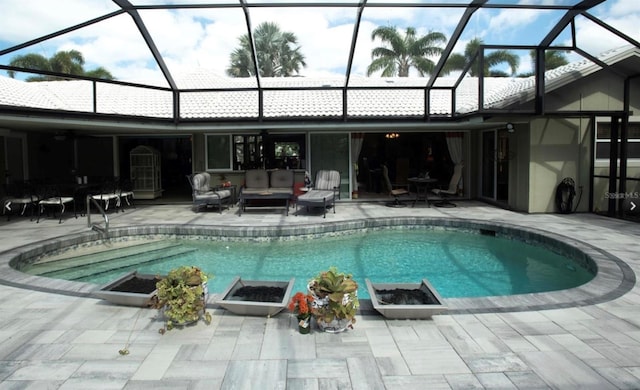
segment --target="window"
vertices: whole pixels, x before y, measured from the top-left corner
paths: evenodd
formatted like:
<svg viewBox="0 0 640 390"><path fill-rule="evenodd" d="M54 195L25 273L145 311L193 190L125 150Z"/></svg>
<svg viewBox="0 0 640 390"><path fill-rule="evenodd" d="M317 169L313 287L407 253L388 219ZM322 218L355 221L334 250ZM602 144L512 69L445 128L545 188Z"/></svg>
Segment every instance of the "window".
<svg viewBox="0 0 640 390"><path fill-rule="evenodd" d="M254 135L234 135L234 170L241 170L263 168L263 153L262 136Z"/></svg>
<svg viewBox="0 0 640 390"><path fill-rule="evenodd" d="M609 118L604 118L596 120L596 137L595 154L597 160L609 160L611 143L611 123ZM636 120L634 121L630 119L628 129L628 159L640 159L640 121Z"/></svg>
<svg viewBox="0 0 640 390"><path fill-rule="evenodd" d="M232 170L231 159L231 150L230 143L231 135L206 135L206 149L207 163L206 170Z"/></svg>

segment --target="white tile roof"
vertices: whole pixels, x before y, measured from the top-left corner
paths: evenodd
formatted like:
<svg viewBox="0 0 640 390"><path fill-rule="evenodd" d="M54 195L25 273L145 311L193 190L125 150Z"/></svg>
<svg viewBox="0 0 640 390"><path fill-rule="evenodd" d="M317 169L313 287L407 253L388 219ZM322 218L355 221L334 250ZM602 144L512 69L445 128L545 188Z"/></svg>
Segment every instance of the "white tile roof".
<svg viewBox="0 0 640 390"><path fill-rule="evenodd" d="M292 77L288 78L261 78L265 118L319 117L336 117L342 115L342 88L345 83L345 77L323 78ZM347 89L348 117L412 117L424 115L424 88L427 84L428 78L370 78L357 76L350 79L349 85L360 89ZM83 80L39 82L30 83L0 76L0 105L86 112L93 112L93 82ZM171 118L173 114L172 92L97 82L97 112L101 113L164 118ZM257 91L237 90L233 91L213 91L181 92L180 97L180 116L187 119L258 118L259 95ZM535 89L535 78L503 78L485 78L484 107L503 107L516 102L533 99ZM255 78L234 78L222 77L202 69L174 76L179 89L222 89L257 88ZM575 79L576 72L583 77L601 68L587 59L545 72L547 90L557 88ZM478 110L478 78L466 76L457 88L455 113L468 113ZM430 92L430 115L451 115L451 91L434 89ZM637 48L627 46L604 53L598 57L609 64L639 53ZM457 78L439 78L435 86L452 86ZM271 90L268 88L311 88L317 89L297 90ZM399 87L417 87L423 89L392 89Z"/></svg>

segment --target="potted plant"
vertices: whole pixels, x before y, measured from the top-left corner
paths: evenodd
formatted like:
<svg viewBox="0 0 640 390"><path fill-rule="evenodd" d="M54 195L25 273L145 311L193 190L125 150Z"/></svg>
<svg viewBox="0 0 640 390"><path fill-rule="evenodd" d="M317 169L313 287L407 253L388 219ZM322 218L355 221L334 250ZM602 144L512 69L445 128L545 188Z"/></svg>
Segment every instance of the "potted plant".
<svg viewBox="0 0 640 390"><path fill-rule="evenodd" d="M306 334L310 333L310 320L312 312L312 306L314 298L311 294L305 294L301 292L297 292L292 298L288 305L288 310L295 314L298 320L298 326L300 334Z"/></svg>
<svg viewBox="0 0 640 390"><path fill-rule="evenodd" d="M359 305L357 294L358 283L352 278L352 274L340 273L336 267L330 267L328 270L321 272L309 282L308 288L310 293L314 299L312 306L313 313L319 328L324 331L333 333L343 331L351 327L356 322L355 315Z"/></svg>
<svg viewBox="0 0 640 390"><path fill-rule="evenodd" d="M211 317L210 313L206 312L207 286L208 275L199 268L194 266L182 266L170 271L167 276L156 283L157 295L153 306L163 312L165 319L165 326L166 330L170 330L175 326L181 326L190 324L196 322L203 316L206 324L211 323ZM163 328L160 333L165 333Z"/></svg>

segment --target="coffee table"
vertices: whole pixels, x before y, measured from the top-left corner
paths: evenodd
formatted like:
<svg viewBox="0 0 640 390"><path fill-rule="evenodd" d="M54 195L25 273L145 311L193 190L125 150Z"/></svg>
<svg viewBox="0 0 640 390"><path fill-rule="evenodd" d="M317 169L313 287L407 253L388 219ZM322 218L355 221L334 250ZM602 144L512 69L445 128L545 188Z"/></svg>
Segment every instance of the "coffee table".
<svg viewBox="0 0 640 390"><path fill-rule="evenodd" d="M248 201L253 200L285 200L285 205L286 214L288 217L289 204L292 194L288 193L277 193L265 192L255 193L249 192L251 193L241 193L239 200L239 216L241 216L243 211L244 211Z"/></svg>

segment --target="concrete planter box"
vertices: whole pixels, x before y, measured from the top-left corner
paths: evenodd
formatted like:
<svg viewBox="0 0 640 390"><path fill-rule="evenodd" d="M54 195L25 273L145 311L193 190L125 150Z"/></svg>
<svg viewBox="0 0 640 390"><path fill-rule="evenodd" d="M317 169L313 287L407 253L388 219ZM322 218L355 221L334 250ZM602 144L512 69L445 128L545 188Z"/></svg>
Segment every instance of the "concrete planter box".
<svg viewBox="0 0 640 390"><path fill-rule="evenodd" d="M273 316L285 309L290 300L295 277L288 281L272 281L250 280L243 280L239 277L236 277L225 291L218 296L222 297L214 303L235 314L253 316ZM237 292L244 287L254 288L258 289L264 287L268 288L275 287L282 289L284 293L278 302L270 302L255 300L248 300L242 297L237 296Z"/></svg>
<svg viewBox="0 0 640 390"><path fill-rule="evenodd" d="M447 307L442 304L442 299L437 292L425 278L421 283L373 283L369 280L365 279L367 287L373 307L377 311L385 317L391 319L429 319L434 315L446 311ZM395 290L411 290L428 299L429 303L423 304L416 303L406 304L398 304L390 302L386 302L385 299L393 295ZM388 291L383 295L381 291Z"/></svg>
<svg viewBox="0 0 640 390"><path fill-rule="evenodd" d="M98 290L94 292L94 295L115 304L140 307L147 307L152 297L157 294L157 288L147 292L138 292L114 291L125 283L130 281L135 278L147 280L159 280L157 275L145 274L139 274L135 271L132 271L105 285Z"/></svg>

